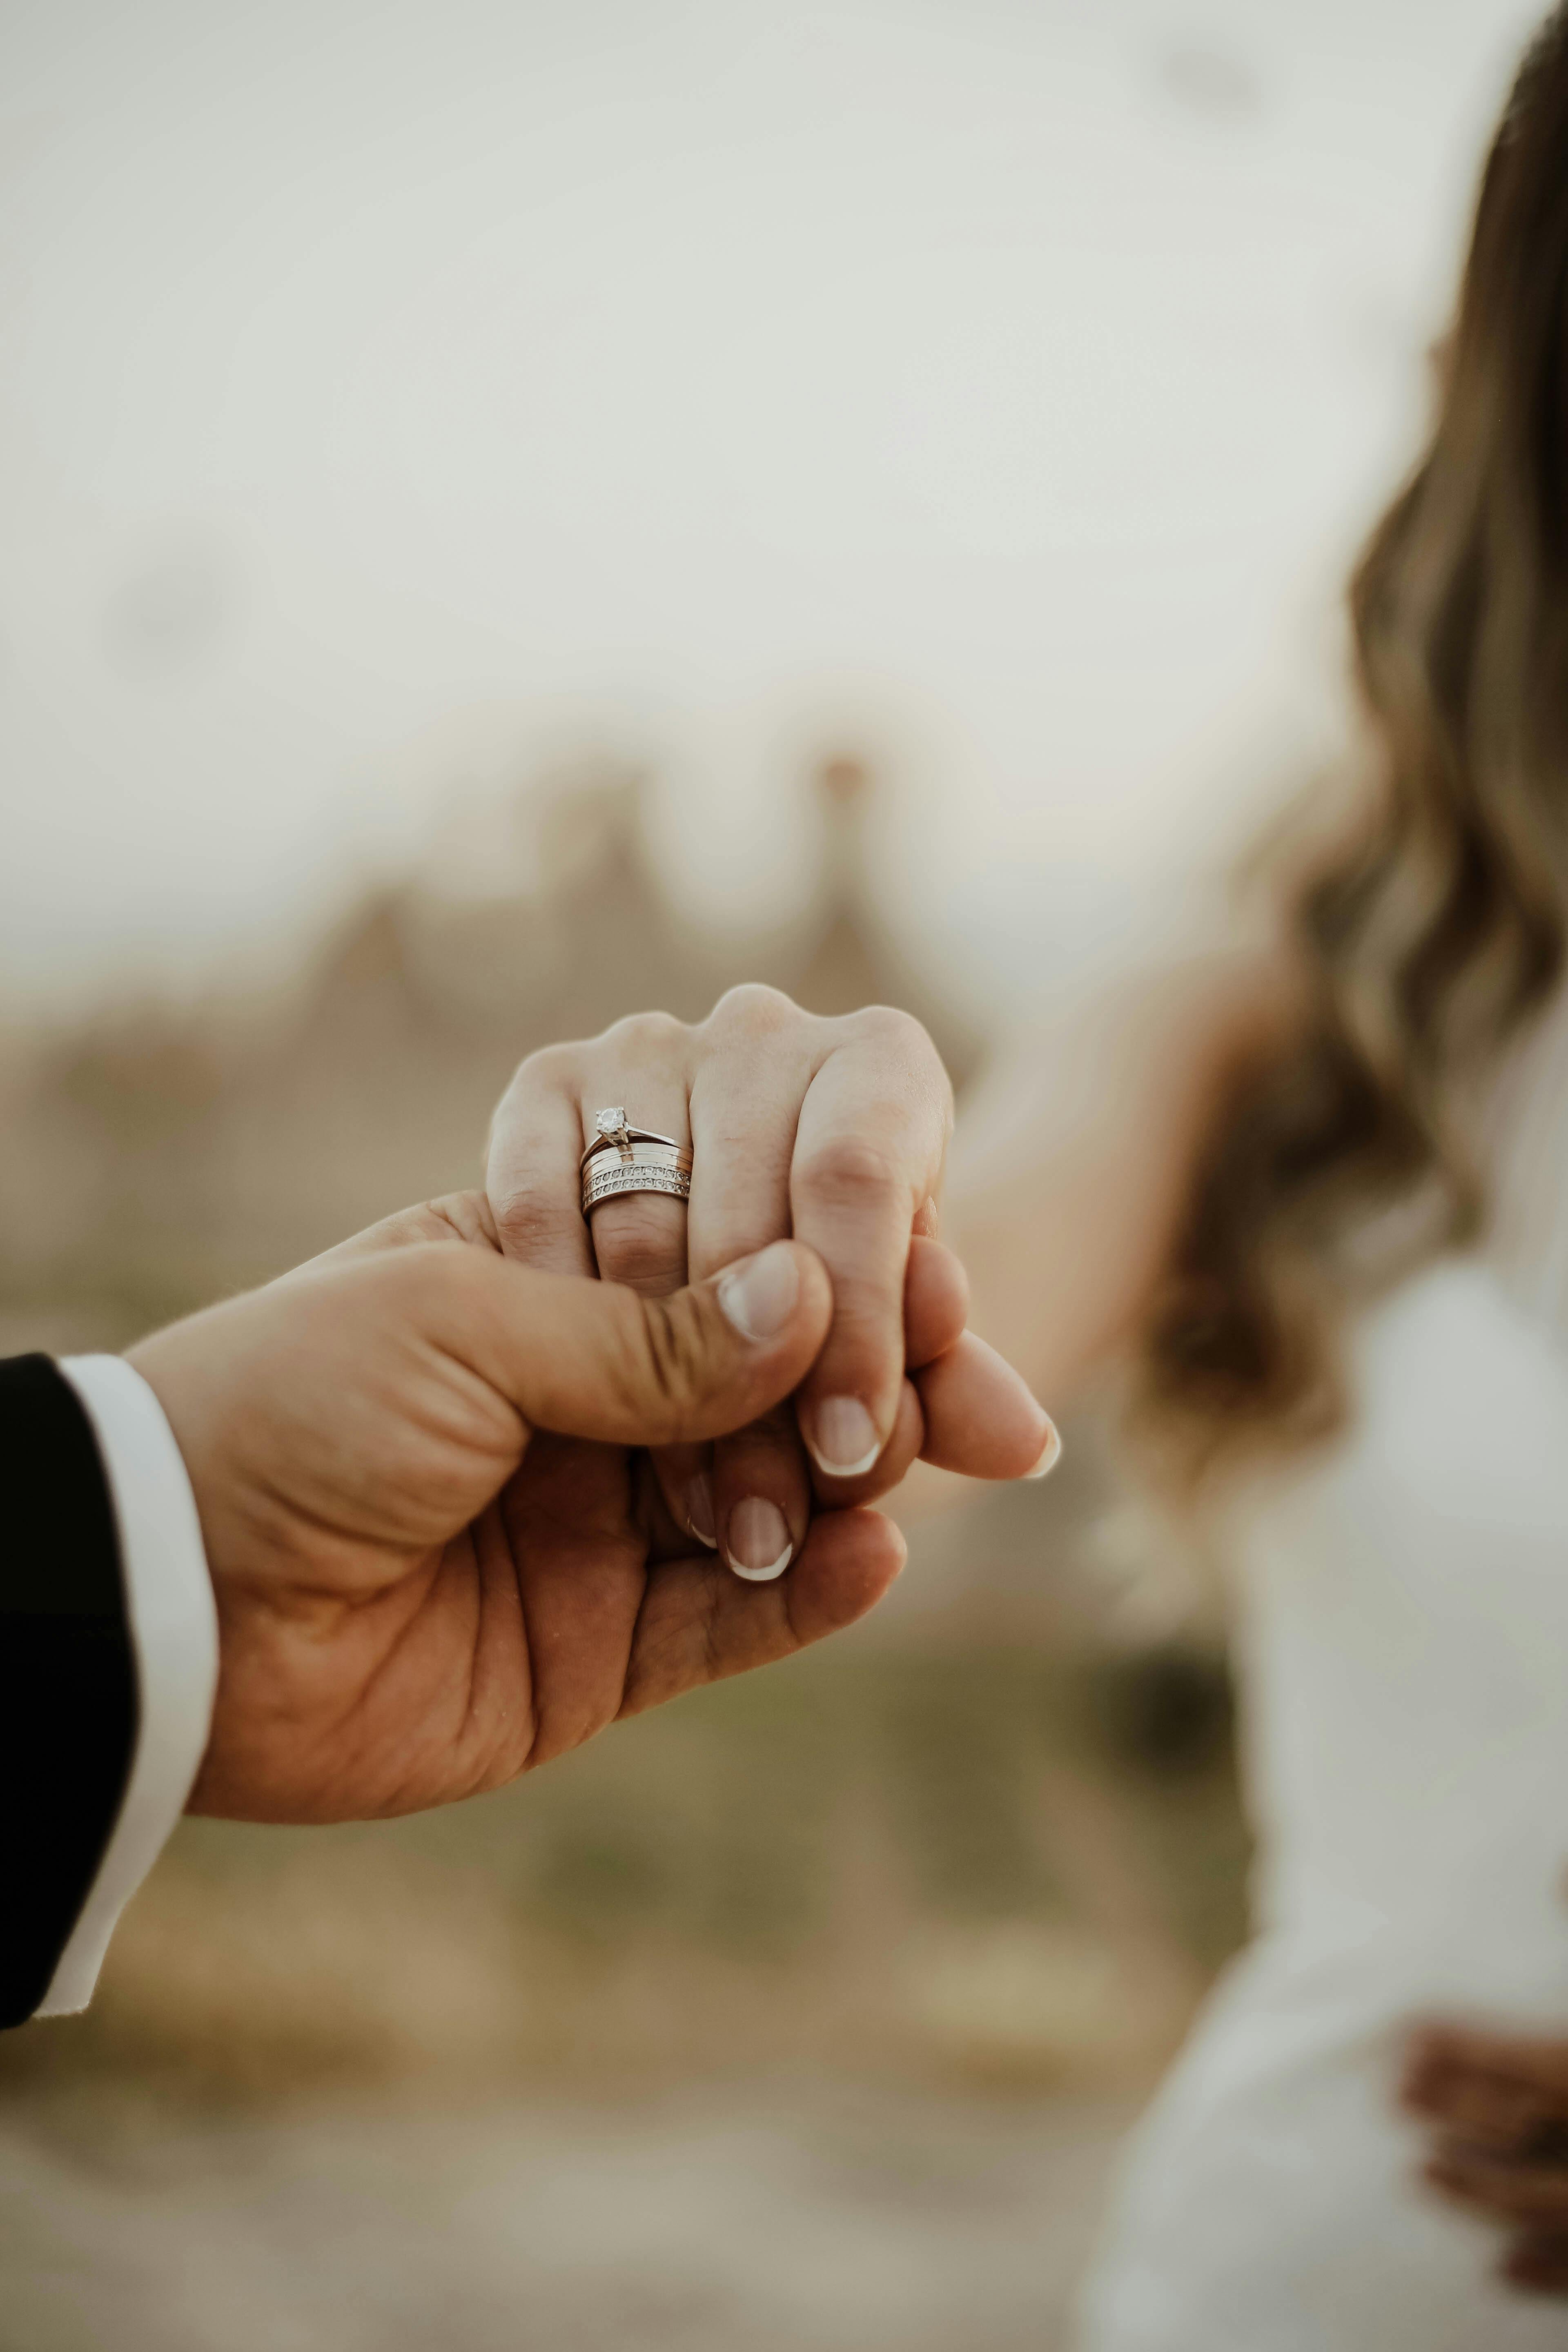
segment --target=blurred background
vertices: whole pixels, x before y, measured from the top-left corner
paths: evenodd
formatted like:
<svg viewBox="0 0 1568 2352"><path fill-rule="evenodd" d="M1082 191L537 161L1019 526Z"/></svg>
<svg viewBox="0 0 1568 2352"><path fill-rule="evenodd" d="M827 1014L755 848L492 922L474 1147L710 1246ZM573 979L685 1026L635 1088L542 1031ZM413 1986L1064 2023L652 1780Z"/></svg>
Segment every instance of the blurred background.
<svg viewBox="0 0 1568 2352"><path fill-rule="evenodd" d="M771 979L821 1012L894 1000L925 1018L962 1081L1007 1024L1214 923L1236 851L1343 735L1337 583L1365 518L1411 448L1483 138L1532 11L1498 0L898 0L817 8L767 0L381 0L9 2L0 32L0 1348L107 1346L478 1171L489 1108L521 1053L651 1003L695 1018L735 979ZM504 1794L422 1822L308 1834L186 1823L126 1920L92 2012L0 2044L0 2352L715 2348L1052 2346L1120 2137L1243 1926L1245 1856L1220 1658L1088 1414L1056 1479L923 1531L891 1603L832 1653L686 1702Z"/></svg>

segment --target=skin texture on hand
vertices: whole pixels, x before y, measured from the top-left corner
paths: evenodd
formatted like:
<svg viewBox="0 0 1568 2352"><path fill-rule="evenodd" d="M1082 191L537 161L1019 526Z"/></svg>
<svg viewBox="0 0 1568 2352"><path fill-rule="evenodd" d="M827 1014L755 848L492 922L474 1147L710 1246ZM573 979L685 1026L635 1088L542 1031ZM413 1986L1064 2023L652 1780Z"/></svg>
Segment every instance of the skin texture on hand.
<svg viewBox="0 0 1568 2352"><path fill-rule="evenodd" d="M1508 2234L1498 2269L1510 2284L1531 2293L1568 2298L1568 2035L1554 2037L1443 2023L1422 2026L1409 2039L1400 2094L1403 2105L1430 2132L1430 2152L1423 2172L1427 2183L1465 2210L1498 2224Z"/></svg>
<svg viewBox="0 0 1568 2352"><path fill-rule="evenodd" d="M938 1055L916 1021L883 1007L831 1021L806 1014L773 989L745 986L724 996L705 1023L691 1027L658 1013L635 1016L587 1043L552 1047L522 1064L494 1117L487 1170L488 1192L502 1249L519 1263L622 1280L649 1297L668 1294L740 1255L793 1234L820 1255L833 1282L834 1310L825 1346L795 1397L714 1446L661 1449L655 1468L671 1517L747 1575L784 1572L805 1538L814 1507L874 1500L900 1483L917 1455L974 1477L1022 1477L1051 1457L1053 1428L1016 1373L963 1328L969 1294L961 1266L935 1243L938 1197L952 1117L951 1089ZM624 1105L630 1122L692 1147L690 1204L653 1194L626 1194L582 1219L575 1171L600 1108Z"/></svg>
<svg viewBox="0 0 1568 2352"><path fill-rule="evenodd" d="M716 1282L667 1301L645 1301L623 1287L528 1271L501 1259L483 1200L464 1196L406 1213L281 1280L157 1333L130 1352L164 1409L192 1479L218 1606L221 1671L211 1739L191 1801L194 1811L280 1822L396 1815L496 1787L626 1716L702 1683L780 1658L854 1620L879 1599L903 1562L902 1538L878 1513L847 1509L818 1519L788 1580L762 1589L742 1584L668 1518L640 1447L711 1440L793 1391L818 1352L832 1309L826 1273L809 1249L788 1244Z"/></svg>

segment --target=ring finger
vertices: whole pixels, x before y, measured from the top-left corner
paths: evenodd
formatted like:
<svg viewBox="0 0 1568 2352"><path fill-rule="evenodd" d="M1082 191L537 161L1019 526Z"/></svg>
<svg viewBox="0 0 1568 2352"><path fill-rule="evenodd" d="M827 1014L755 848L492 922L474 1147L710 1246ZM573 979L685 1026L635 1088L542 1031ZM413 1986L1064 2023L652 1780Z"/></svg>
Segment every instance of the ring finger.
<svg viewBox="0 0 1568 2352"><path fill-rule="evenodd" d="M624 1109L626 1121L690 1150L689 1031L663 1013L633 1016L616 1024L584 1055L578 1087L583 1150L595 1139L600 1111ZM592 1255L602 1278L626 1284L647 1297L671 1296L688 1282L687 1202L659 1192L628 1192L595 1207L586 1222ZM656 1465L666 1503L676 1521L712 1549L716 1541L709 1447L668 1448ZM614 1158L613 1145L587 1165Z"/></svg>
<svg viewBox="0 0 1568 2352"><path fill-rule="evenodd" d="M585 1055L578 1097L584 1151L598 1139L600 1113L622 1110L631 1129L643 1129L690 1151L687 1029L666 1015L638 1015L616 1024ZM651 1297L669 1296L687 1284L686 1202L658 1191L630 1191L593 1209L589 1223L592 1250L601 1276ZM614 1160L616 1149L612 1143L587 1163L590 1170Z"/></svg>

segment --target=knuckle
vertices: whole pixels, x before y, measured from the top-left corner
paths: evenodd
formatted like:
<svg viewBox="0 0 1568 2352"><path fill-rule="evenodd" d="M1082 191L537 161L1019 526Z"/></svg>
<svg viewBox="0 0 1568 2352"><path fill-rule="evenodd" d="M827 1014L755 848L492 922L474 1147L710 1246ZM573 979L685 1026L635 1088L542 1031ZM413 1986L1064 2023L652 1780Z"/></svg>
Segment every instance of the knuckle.
<svg viewBox="0 0 1568 2352"><path fill-rule="evenodd" d="M914 1085L939 1107L945 1133L952 1131L953 1097L951 1076L928 1031L916 1016L900 1008L875 1004L850 1017L858 1043L908 1073Z"/></svg>
<svg viewBox="0 0 1568 2352"><path fill-rule="evenodd" d="M575 1099L576 1089L574 1081L576 1048L557 1044L534 1052L519 1064L491 1114L485 1149L486 1167L506 1155L510 1134L519 1117L526 1117L527 1106L552 1094Z"/></svg>
<svg viewBox="0 0 1568 2352"><path fill-rule="evenodd" d="M802 1011L784 992L763 982L744 982L731 988L719 999L709 1017L708 1026L722 1034L742 1034L752 1038L775 1035L787 1029L805 1025L813 1018Z"/></svg>
<svg viewBox="0 0 1568 2352"><path fill-rule="evenodd" d="M851 1018L860 1038L911 1065L931 1065L941 1071L942 1065L929 1033L916 1016L900 1008L879 1004L864 1008Z"/></svg>
<svg viewBox="0 0 1568 2352"><path fill-rule="evenodd" d="M580 1048L574 1045L556 1043L535 1050L521 1062L508 1089L509 1095L520 1095L569 1091L574 1077Z"/></svg>
<svg viewBox="0 0 1568 2352"><path fill-rule="evenodd" d="M638 1061L652 1060L666 1062L675 1059L683 1052L689 1034L686 1024L667 1012L658 1010L637 1013L621 1018L605 1034L605 1042Z"/></svg>
<svg viewBox="0 0 1568 2352"><path fill-rule="evenodd" d="M813 1151L796 1173L796 1191L812 1203L824 1208L874 1213L900 1202L909 1191L892 1160L881 1150L858 1137L837 1137Z"/></svg>

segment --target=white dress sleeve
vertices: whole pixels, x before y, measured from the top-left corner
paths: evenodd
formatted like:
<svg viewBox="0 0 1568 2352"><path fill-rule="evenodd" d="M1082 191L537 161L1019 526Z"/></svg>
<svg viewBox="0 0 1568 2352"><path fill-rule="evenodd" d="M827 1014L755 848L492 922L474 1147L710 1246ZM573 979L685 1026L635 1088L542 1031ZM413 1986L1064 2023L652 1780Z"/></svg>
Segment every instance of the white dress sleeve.
<svg viewBox="0 0 1568 2352"><path fill-rule="evenodd" d="M96 1877L37 2012L41 2016L72 2013L87 2007L119 1916L150 1870L183 1811L205 1748L216 1683L218 1651L216 1614L195 1499L178 1447L153 1391L123 1358L91 1356L63 1360L58 1368L75 1391L93 1427L118 1529L131 1644L138 1675L138 1727L134 1752L120 1811Z"/></svg>

